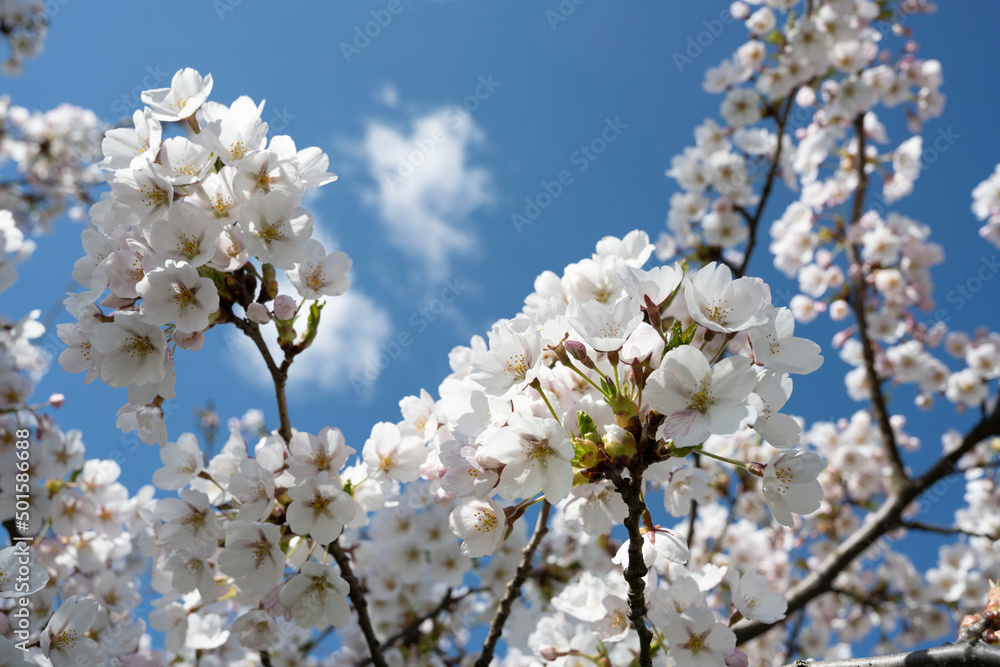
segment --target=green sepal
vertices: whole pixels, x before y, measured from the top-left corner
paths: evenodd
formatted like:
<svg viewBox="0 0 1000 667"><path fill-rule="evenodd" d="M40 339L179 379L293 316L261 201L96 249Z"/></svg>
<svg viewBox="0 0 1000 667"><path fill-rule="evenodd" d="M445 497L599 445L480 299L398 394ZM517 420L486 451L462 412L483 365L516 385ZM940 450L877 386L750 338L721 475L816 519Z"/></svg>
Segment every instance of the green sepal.
<svg viewBox="0 0 1000 667"><path fill-rule="evenodd" d="M572 462L573 469L587 469L592 467L598 463L599 459L599 450L594 440L587 438L574 438L571 440L574 450L574 458ZM595 433L590 436L597 437Z"/></svg>
<svg viewBox="0 0 1000 667"><path fill-rule="evenodd" d="M684 344L690 344L693 339L697 329L697 323L693 322L687 329L685 329L681 338Z"/></svg>
<svg viewBox="0 0 1000 667"><path fill-rule="evenodd" d="M314 300L310 307L306 331L303 336L301 347L304 349L309 347L315 338L318 332L318 328L320 321L321 312L326 302L315 302Z"/></svg>
<svg viewBox="0 0 1000 667"><path fill-rule="evenodd" d="M605 440L605 450L610 458L614 459L621 458L631 458L637 454L637 447L636 442L633 436L630 432L626 431L620 442Z"/></svg>
<svg viewBox="0 0 1000 667"><path fill-rule="evenodd" d="M669 449L671 453L674 457L683 458L687 456L691 453L700 449L700 446L682 447L684 448L676 447L671 440L669 445Z"/></svg>
<svg viewBox="0 0 1000 667"><path fill-rule="evenodd" d="M608 404L616 414L624 412L628 413L631 416L638 416L639 412L639 408L632 399L624 395L617 395L605 399Z"/></svg>

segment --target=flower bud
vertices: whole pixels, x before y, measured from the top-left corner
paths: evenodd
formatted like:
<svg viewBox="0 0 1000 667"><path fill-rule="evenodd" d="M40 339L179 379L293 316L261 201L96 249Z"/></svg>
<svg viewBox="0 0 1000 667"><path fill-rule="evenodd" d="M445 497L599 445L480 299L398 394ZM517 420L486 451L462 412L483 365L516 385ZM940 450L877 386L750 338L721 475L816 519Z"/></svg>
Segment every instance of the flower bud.
<svg viewBox="0 0 1000 667"><path fill-rule="evenodd" d="M53 393L49 398L48 402L52 407L57 408L62 407L65 403L66 399L64 395L60 393Z"/></svg>
<svg viewBox="0 0 1000 667"><path fill-rule="evenodd" d="M842 321L850 314L850 307L847 302L839 298L831 303L828 309L830 316L833 321Z"/></svg>
<svg viewBox="0 0 1000 667"><path fill-rule="evenodd" d="M816 105L816 95L814 89L804 86L799 88L795 96L795 103L801 107L810 107Z"/></svg>
<svg viewBox="0 0 1000 667"><path fill-rule="evenodd" d="M539 654L543 660L550 661L554 661L561 655L556 648L552 646L545 646L540 649Z"/></svg>
<svg viewBox="0 0 1000 667"><path fill-rule="evenodd" d="M583 364L586 368L594 368L594 362L588 357L586 347L584 344L577 341L567 340L562 343L564 348L569 354L572 357Z"/></svg>
<svg viewBox="0 0 1000 667"><path fill-rule="evenodd" d="M738 649L735 649L730 655L726 657L725 662L726 667L748 667L749 663L747 654Z"/></svg>
<svg viewBox="0 0 1000 667"><path fill-rule="evenodd" d="M171 337L172 341L181 349L196 351L200 350L205 341L204 333L199 331L190 333L180 332L175 330Z"/></svg>
<svg viewBox="0 0 1000 667"><path fill-rule="evenodd" d="M741 20L747 19L750 15L749 7L745 2L737 1L730 4L730 13L734 19Z"/></svg>
<svg viewBox="0 0 1000 667"><path fill-rule="evenodd" d="M288 295L278 295L274 300L274 305L273 310L275 318L282 320L289 320L294 317L297 307L294 298Z"/></svg>
<svg viewBox="0 0 1000 667"><path fill-rule="evenodd" d="M247 318L258 324L266 324L271 320L271 315L266 306L260 303L254 302L247 307Z"/></svg>

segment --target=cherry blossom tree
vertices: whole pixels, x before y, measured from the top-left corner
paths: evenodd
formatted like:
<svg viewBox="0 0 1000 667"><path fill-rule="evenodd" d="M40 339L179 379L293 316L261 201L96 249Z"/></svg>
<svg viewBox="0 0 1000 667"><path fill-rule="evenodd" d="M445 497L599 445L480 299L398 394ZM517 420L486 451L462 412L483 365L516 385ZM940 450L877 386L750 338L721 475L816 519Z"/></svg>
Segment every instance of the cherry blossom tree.
<svg viewBox="0 0 1000 667"><path fill-rule="evenodd" d="M100 154L86 152L103 130L87 112L67 107L37 115L3 104L6 159L14 159L22 180L3 185L1 288L9 288L33 248L26 236L46 228L73 198L90 209L74 276L82 289L64 302L76 323L58 325L62 368L126 391L117 426L156 449L163 466L134 496L120 482L116 461L87 458L81 432L60 430L51 414L64 397L31 403L32 389L44 367L37 314L3 323L0 338L0 516L14 544L0 551L0 659L6 665L585 665L780 665L802 657L833 665L1000 664L1000 491L998 485L1000 334L982 329L970 334L921 323L918 313L933 307L931 269L945 259L928 226L885 208L911 192L920 173L921 122L944 112L940 63L917 57L905 18L934 10L924 0L769 0L731 5L749 35L733 56L706 72L705 92L722 95L718 120L706 119L666 173L678 183L665 229L654 242L644 230L597 240L592 256L538 277L522 308L454 351L436 392L401 398L400 421L374 423L367 441L351 447L334 423L314 434L296 429L286 390L289 369L322 327L323 303L348 291L351 257L321 246L304 195L337 179L324 152L270 132L255 101L214 102L212 76L183 68L166 88L145 91L131 127L104 131ZM195 433L169 433L162 413L188 357L229 326L254 343L272 378L279 425L270 430L253 411L229 421L229 439L211 456ZM859 409L837 421L807 424L785 411L797 377L819 371L834 351L852 367L843 382ZM972 429L917 436L906 431L905 406L889 404L890 387L914 384L917 409L980 415ZM974 188L972 210L985 240L1000 245L1000 171ZM964 484L964 503L947 527L920 519L922 499L944 478ZM769 222L771 262L800 287L786 308L749 268ZM952 534L935 567L921 572L897 544L908 530ZM844 323L831 345L795 336L795 325L821 317ZM879 114L904 114L913 137L891 141ZM942 453L923 471L909 459L929 439L940 438ZM137 614L146 579L153 591L146 619ZM796 194L785 210L773 209L779 187ZM862 641L882 656L852 659ZM809 119L794 132L788 124L793 110ZM108 186L98 200L90 194L99 175ZM284 271L293 293L282 293L278 271ZM913 652L917 643L952 644Z"/></svg>

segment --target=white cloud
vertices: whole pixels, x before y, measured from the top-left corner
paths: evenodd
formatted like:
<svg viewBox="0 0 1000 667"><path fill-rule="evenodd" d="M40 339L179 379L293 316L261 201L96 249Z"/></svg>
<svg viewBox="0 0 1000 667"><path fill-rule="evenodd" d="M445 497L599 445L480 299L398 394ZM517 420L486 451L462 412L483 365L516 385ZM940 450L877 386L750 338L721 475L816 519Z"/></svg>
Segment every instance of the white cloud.
<svg viewBox="0 0 1000 667"><path fill-rule="evenodd" d="M388 108L393 109L397 107L399 103L399 92L395 85L390 82L386 82L379 89L375 91L373 95L375 100Z"/></svg>
<svg viewBox="0 0 1000 667"><path fill-rule="evenodd" d="M478 209L492 202L494 197L492 179L487 169L469 165L469 155L474 147L484 142L486 136L468 113L457 107L447 107L412 119L410 134L378 121L369 122L361 149L370 174L377 181L377 189L366 193L366 199L377 211L392 244L425 263L428 280L440 280L450 273L450 260L454 255L475 249L478 242L476 234L469 229L469 217Z"/></svg>

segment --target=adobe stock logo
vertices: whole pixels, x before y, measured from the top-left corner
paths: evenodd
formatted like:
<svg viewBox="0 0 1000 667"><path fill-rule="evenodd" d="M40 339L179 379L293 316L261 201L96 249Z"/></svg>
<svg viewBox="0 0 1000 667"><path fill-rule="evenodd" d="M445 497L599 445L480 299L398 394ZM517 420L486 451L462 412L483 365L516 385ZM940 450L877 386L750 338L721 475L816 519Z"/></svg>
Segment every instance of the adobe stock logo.
<svg viewBox="0 0 1000 667"><path fill-rule="evenodd" d="M380 36L383 30L390 25L394 17L400 14L405 8L401 0L389 0L384 9L370 10L372 20L368 21L363 26L355 26L352 42L341 41L339 47L347 63L351 63L352 59L359 54L371 44L373 40Z"/></svg>
<svg viewBox="0 0 1000 667"><path fill-rule="evenodd" d="M551 30L555 31L561 23L565 22L571 15L575 13L577 6L582 4L587 0L561 0L555 10L550 9L545 12L545 16L550 26Z"/></svg>
<svg viewBox="0 0 1000 667"><path fill-rule="evenodd" d="M706 28L694 35L688 35L686 46L683 52L675 51L670 55L679 73L683 73L686 66L690 65L704 53L705 49L709 48L722 33L727 25L733 23L735 19L728 8L721 11L718 19L703 20L702 25Z"/></svg>

